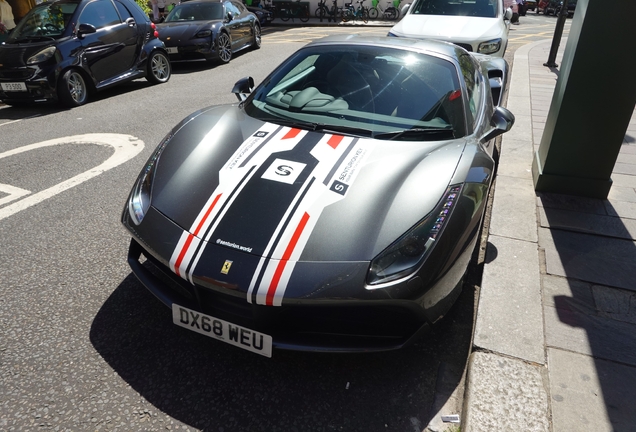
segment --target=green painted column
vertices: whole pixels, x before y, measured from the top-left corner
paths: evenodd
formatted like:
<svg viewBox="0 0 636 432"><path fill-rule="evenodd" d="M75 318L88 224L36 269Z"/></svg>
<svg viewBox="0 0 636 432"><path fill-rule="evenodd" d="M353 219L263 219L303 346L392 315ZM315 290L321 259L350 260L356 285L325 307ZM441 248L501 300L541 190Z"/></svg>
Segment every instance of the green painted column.
<svg viewBox="0 0 636 432"><path fill-rule="evenodd" d="M536 191L559 193L606 199L612 183L611 175L636 103L636 0L578 0L557 82L540 145L534 156L533 167L533 177Z"/></svg>

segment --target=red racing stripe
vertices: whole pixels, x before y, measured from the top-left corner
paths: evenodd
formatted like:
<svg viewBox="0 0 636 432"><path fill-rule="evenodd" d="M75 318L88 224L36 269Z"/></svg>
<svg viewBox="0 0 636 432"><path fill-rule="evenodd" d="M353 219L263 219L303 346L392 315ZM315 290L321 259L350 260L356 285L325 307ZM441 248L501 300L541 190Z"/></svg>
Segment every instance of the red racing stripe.
<svg viewBox="0 0 636 432"><path fill-rule="evenodd" d="M177 276L181 277L179 269L180 265L183 260L190 245L195 235L189 234L184 246L181 251L178 258L175 263L175 272Z"/></svg>
<svg viewBox="0 0 636 432"><path fill-rule="evenodd" d="M273 299L281 277L285 267L288 262L297 243L309 219L309 214L305 212L294 233L281 259L278 264L266 295L266 305L273 306Z"/></svg>
<svg viewBox="0 0 636 432"><path fill-rule="evenodd" d="M282 137L283 140L288 139L292 139L296 137L301 131L300 129L295 128L291 128L287 133L286 135Z"/></svg>
<svg viewBox="0 0 636 432"><path fill-rule="evenodd" d="M334 149L338 148L337 147L341 142L344 138L344 136L334 135L333 134L329 140L328 140L327 144Z"/></svg>
<svg viewBox="0 0 636 432"><path fill-rule="evenodd" d="M210 214L220 198L222 194L218 194L215 198L198 225L193 234L189 234L187 239L175 263L175 273L180 277L181 277L179 268L191 244L194 237L198 235L206 220Z"/></svg>
<svg viewBox="0 0 636 432"><path fill-rule="evenodd" d="M222 194L218 194L215 198L200 222L193 234L196 236L197 235L204 224L207 218L217 203Z"/></svg>

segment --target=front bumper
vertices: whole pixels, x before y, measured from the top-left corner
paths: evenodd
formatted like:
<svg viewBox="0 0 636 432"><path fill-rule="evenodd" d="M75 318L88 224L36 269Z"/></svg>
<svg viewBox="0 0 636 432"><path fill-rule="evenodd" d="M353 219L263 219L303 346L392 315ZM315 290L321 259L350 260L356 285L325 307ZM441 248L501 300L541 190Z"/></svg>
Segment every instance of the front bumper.
<svg viewBox="0 0 636 432"><path fill-rule="evenodd" d="M9 103L13 103L52 102L57 101L56 78L54 71L40 69L36 67L28 67L5 67L0 70L0 83L24 83L26 87L26 91L3 91L0 85L0 100Z"/></svg>
<svg viewBox="0 0 636 432"><path fill-rule="evenodd" d="M191 284L178 277L133 238L129 247L128 262L135 275L145 287L170 308L173 303L273 336L273 347L282 349L335 352L367 352L399 349L417 338L429 328L424 312L417 302L406 300L362 300L348 299L304 301L297 301L278 307L250 304L241 296L225 294L209 288Z"/></svg>

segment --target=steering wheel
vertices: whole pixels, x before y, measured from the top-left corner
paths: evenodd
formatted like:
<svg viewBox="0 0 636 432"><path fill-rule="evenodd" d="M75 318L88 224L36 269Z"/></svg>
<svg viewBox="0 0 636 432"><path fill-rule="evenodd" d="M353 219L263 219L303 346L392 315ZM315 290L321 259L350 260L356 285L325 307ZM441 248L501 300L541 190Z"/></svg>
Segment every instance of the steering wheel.
<svg viewBox="0 0 636 432"><path fill-rule="evenodd" d="M42 26L37 29L37 34L44 35L42 34L58 33L61 31L58 27L51 23L46 23Z"/></svg>

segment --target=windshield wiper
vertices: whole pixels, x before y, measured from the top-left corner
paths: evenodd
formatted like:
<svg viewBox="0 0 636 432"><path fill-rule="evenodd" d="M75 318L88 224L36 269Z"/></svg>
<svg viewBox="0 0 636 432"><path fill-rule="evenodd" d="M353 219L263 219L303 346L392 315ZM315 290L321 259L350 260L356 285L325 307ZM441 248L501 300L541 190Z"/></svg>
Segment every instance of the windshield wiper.
<svg viewBox="0 0 636 432"><path fill-rule="evenodd" d="M368 129L334 125L329 125L321 123L310 122L278 118L272 118L265 120L279 125L299 128L300 129L304 129L312 131L319 131L327 133L332 133L357 136L358 137L372 137L374 132Z"/></svg>
<svg viewBox="0 0 636 432"><path fill-rule="evenodd" d="M447 128L413 128L411 129L407 129L383 133L376 133L373 137L377 139L390 140L395 140L401 138L408 140L417 140L424 137L427 138L432 136L438 138L438 135L446 135L451 138L455 138L453 129Z"/></svg>

